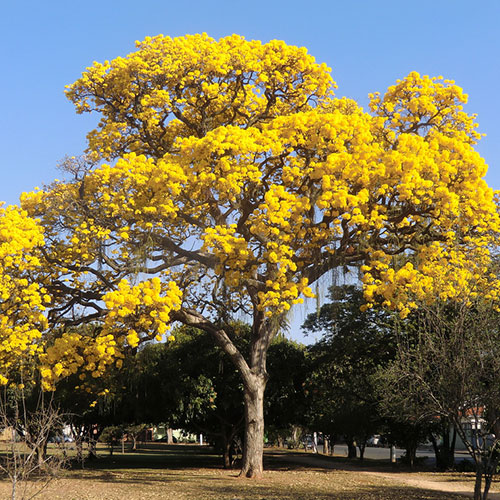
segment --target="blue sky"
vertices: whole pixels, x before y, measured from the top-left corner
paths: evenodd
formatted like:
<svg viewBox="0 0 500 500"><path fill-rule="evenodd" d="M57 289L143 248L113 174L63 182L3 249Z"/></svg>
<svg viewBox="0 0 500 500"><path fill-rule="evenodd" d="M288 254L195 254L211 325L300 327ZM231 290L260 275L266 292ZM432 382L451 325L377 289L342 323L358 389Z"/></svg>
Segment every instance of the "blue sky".
<svg viewBox="0 0 500 500"><path fill-rule="evenodd" d="M400 0L328 0L251 2L242 0L140 1L87 0L83 2L3 0L0 22L2 77L0 81L3 114L0 123L1 173L0 200L15 204L20 193L49 182L59 175L55 166L64 156L80 154L85 147L85 136L96 122L96 117L77 115L63 94L64 86L73 82L94 60L101 61L126 54L134 50L134 42L155 34L179 36L189 33L206 32L215 38L237 33L249 39L282 39L290 44L304 46L317 60L328 64L338 85L337 95L352 97L366 107L368 92L384 92L387 87L411 71L453 79L469 94L468 112L478 114L479 130L487 135L477 147L489 165L487 180L493 188L500 189L500 0L483 0L474 4L468 0L420 0L416 2L404 2ZM300 322L304 313L299 311L293 324Z"/></svg>

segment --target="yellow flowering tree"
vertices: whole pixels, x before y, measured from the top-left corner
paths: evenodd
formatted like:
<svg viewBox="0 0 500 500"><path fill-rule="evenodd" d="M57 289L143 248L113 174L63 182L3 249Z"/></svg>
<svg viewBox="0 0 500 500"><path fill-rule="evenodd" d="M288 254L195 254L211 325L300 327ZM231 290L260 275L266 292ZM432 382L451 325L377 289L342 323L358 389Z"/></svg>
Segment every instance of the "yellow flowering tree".
<svg viewBox="0 0 500 500"><path fill-rule="evenodd" d="M36 221L28 217L27 213L14 206L3 207L0 203L0 385L11 383L21 383L30 379L34 373L35 361L43 350L43 335L48 323L44 311L50 300L43 286L35 282L33 278L41 269L38 249L43 243L43 233Z"/></svg>
<svg viewBox="0 0 500 500"><path fill-rule="evenodd" d="M134 347L146 339L163 338L172 320L209 331L239 369L245 389L246 433L242 475L262 475L264 389L267 381L266 356L268 348L289 308L312 294L310 284L337 266L358 266L362 271L368 307L377 300L405 315L416 305L413 299L452 298L471 283L491 279L485 271L499 222L492 191L483 180L487 167L473 146L479 138L473 119L461 109L467 97L453 82L412 73L389 89L384 96L371 95L371 112L365 112L352 100L334 98L335 85L325 64L318 64L307 51L275 40L265 44L234 35L217 41L203 34L178 38L159 36L137 43L137 50L125 57L92 65L66 92L79 113L98 112L102 119L89 136L88 162L79 168L76 160L68 160L75 178L23 196L23 207L42 219L46 233L45 261L51 264L53 305L48 320L68 324L86 321L98 326L97 343L69 333L57 340L48 355L45 377L48 385L82 365L95 378L128 346ZM237 317L249 318L252 326L247 356L234 346L231 326ZM491 298L497 297L497 287L490 286ZM92 349L91 364L85 362Z"/></svg>

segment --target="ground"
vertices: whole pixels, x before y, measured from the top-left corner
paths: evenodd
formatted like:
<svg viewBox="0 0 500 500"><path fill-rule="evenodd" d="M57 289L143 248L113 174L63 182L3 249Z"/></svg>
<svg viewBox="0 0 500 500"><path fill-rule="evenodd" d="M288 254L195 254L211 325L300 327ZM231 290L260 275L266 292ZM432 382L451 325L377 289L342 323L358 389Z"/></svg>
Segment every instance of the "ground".
<svg viewBox="0 0 500 500"><path fill-rule="evenodd" d="M427 472L411 472L380 461L348 462L343 458L315 456L310 453L294 452L272 449L266 450L265 461L266 472L262 480L252 480L237 478L237 471L226 471L219 468L219 458L213 455L207 447L156 444L145 447L137 452L117 453L111 458L103 452L100 459L88 463L85 469L70 470L51 482L38 498L42 500L148 500L152 499L175 500L364 500L457 500L471 494L473 486L471 474L439 474ZM10 484L5 479L0 484L0 498L10 498ZM491 495L492 500L500 499L500 495Z"/></svg>

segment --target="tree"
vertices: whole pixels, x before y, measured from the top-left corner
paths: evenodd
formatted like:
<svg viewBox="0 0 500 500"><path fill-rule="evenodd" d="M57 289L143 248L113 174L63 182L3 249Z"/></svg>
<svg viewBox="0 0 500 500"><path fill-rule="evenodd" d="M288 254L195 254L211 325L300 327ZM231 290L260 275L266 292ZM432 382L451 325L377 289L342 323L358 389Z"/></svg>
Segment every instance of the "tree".
<svg viewBox="0 0 500 500"><path fill-rule="evenodd" d="M390 316L381 309L360 310L364 302L362 290L354 285L330 286L329 293L330 302L322 305L318 313L309 314L302 328L307 332L322 332L323 335L319 342L310 347L311 367L307 384L309 395L312 425L323 432L334 443L336 435L343 435L349 448L348 458L356 458L356 442L359 447L362 460L367 439L379 430L382 424L382 418L378 410L378 402L373 381L373 376L379 366L388 362L395 355L395 338L390 325Z"/></svg>
<svg viewBox="0 0 500 500"><path fill-rule="evenodd" d="M186 327L175 329L176 343L148 344L128 364L129 373L127 377L126 389L120 397L129 414L122 413L128 421L144 421L156 423L167 422L172 426L191 432L204 434L220 450L225 468L232 468L232 450L235 438L240 437L244 422L243 403L243 392L239 376L226 354L212 342L211 336L202 330ZM245 337L234 340L240 349L244 351ZM235 325L235 329L247 330L246 325Z"/></svg>
<svg viewBox="0 0 500 500"><path fill-rule="evenodd" d="M47 454L47 445L49 438L62 429L63 423L63 417L53 405L51 401L44 401L43 397L37 400L34 407L30 403L32 386L26 390L11 385L3 390L0 400L0 425L4 431L10 430L11 437L7 441L7 451L0 461L0 472L7 476L11 484L11 500L31 499L39 495L45 488L67 464L67 456L65 451L50 455Z"/></svg>
<svg viewBox="0 0 500 500"><path fill-rule="evenodd" d="M413 322L414 334L401 335L396 359L379 373L379 382L386 410L402 418L412 419L415 423L428 421L452 423L474 461L476 468L476 478L474 496L475 500L486 500L492 480L499 463L500 416L498 410L500 403L500 334L497 308L476 291L461 301L444 303L439 301L431 306L420 308Z"/></svg>
<svg viewBox="0 0 500 500"><path fill-rule="evenodd" d="M245 440L242 476L262 475L264 391L267 383L266 353L290 306L313 294L309 285L338 266L361 266L368 302L378 297L404 315L414 306L410 294L454 296L453 283L482 272L488 257L486 244L499 224L492 193L483 179L487 167L473 147L479 137L473 119L461 110L467 96L452 82L412 73L389 89L385 96L372 95L369 114L351 100L333 98L334 83L325 64L317 64L307 51L275 40L265 44L234 35L217 41L204 34L177 38L158 36L139 42L134 53L103 63L94 63L66 92L79 113L96 112L102 116L97 128L89 133L88 163L81 168L69 158L73 178L22 197L23 207L41 220L45 231L44 255L53 303L48 320L53 323L101 322L93 338L68 333L54 339L42 361L45 387L50 390L59 379L82 368L95 378L120 357L124 346L134 347L155 335L163 336L172 320L207 331L232 360L242 377L245 405ZM233 343L231 323L245 313L252 324L247 357Z"/></svg>
<svg viewBox="0 0 500 500"><path fill-rule="evenodd" d="M116 426L109 426L104 428L100 436L100 441L105 442L109 447L109 452L111 457L114 451L114 447L119 445L120 441L122 441L124 436L124 431L122 427Z"/></svg>
<svg viewBox="0 0 500 500"><path fill-rule="evenodd" d="M266 398L264 412L268 438L274 439L282 447L286 438L290 439L294 428L307 426L307 403L305 395L305 383L309 369L309 361L306 356L306 348L302 345L283 338L276 338L269 347L267 368L269 375L269 382L266 389Z"/></svg>

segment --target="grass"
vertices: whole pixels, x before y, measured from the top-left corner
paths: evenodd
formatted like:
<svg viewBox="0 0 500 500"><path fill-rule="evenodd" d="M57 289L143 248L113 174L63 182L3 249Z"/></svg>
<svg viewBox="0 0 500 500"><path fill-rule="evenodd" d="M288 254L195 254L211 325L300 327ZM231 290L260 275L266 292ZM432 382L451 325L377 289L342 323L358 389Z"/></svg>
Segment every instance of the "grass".
<svg viewBox="0 0 500 500"><path fill-rule="evenodd" d="M105 450L101 450L100 458L86 463L85 469L66 470L61 477L54 479L38 498L44 500L149 500L153 499L174 500L303 500L450 500L464 497L410 486L386 477L383 473L392 470L385 465L368 461L361 465L354 465L341 458L318 458L298 452L293 453L267 449L265 459L266 474L262 480L252 480L237 478L237 471L226 471L220 468L220 457L214 455L210 449L196 446L153 444L134 452L116 453L110 458ZM0 498L9 498L10 484L4 479L0 484Z"/></svg>

